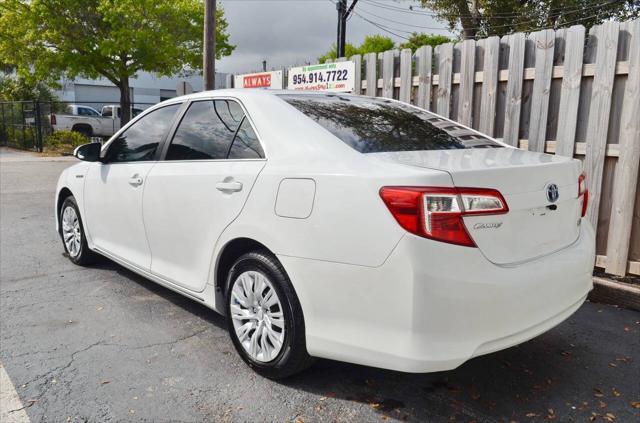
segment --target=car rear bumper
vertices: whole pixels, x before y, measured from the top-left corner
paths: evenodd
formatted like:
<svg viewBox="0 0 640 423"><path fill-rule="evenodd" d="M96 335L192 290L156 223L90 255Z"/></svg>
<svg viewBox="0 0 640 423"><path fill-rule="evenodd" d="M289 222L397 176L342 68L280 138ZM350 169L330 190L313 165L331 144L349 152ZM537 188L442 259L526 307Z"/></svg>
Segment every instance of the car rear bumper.
<svg viewBox="0 0 640 423"><path fill-rule="evenodd" d="M453 369L473 357L499 350L524 342L554 327L578 309L591 289L595 250L594 231L584 220L578 241L560 251L513 267L493 265L475 248L462 247L433 241L407 234L398 244L383 265L376 268L283 256L279 257L290 277L300 300L305 317L307 349L314 356L409 372L427 372Z"/></svg>

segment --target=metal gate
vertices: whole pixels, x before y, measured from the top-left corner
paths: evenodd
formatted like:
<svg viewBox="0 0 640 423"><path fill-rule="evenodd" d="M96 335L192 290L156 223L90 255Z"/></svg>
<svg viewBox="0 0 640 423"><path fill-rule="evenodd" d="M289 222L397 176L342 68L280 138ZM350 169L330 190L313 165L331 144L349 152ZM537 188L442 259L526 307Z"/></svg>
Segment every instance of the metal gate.
<svg viewBox="0 0 640 423"><path fill-rule="evenodd" d="M0 145L29 150L43 152L43 139L52 132L49 117L52 110L52 103L48 102L30 101L0 101Z"/></svg>

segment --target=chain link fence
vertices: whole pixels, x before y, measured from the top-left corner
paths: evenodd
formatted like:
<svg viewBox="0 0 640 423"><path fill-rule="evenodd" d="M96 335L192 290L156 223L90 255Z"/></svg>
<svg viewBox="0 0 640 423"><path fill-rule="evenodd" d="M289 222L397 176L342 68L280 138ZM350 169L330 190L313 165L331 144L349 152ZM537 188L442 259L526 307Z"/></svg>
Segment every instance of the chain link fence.
<svg viewBox="0 0 640 423"><path fill-rule="evenodd" d="M64 129L75 131L89 138L107 138L120 128L120 117L111 113L107 116L103 116L101 112L104 106L119 106L111 101L69 102L60 101L6 101L0 100L0 145L26 150L42 152L47 148L47 139L56 129L56 116L72 115L68 106L75 105L92 109L92 115L74 115L74 123ZM138 114L156 103L132 103L132 118ZM94 133L86 128L93 127L107 127L111 129Z"/></svg>

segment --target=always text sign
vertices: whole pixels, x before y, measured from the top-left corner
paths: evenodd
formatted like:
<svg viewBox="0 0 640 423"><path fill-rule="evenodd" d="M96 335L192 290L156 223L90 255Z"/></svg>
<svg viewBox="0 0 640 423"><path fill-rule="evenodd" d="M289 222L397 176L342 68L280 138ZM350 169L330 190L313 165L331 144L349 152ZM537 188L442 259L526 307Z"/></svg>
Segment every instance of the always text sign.
<svg viewBox="0 0 640 423"><path fill-rule="evenodd" d="M234 84L235 88L261 88L282 89L282 71L273 71L271 72L266 72L247 74L235 75Z"/></svg>

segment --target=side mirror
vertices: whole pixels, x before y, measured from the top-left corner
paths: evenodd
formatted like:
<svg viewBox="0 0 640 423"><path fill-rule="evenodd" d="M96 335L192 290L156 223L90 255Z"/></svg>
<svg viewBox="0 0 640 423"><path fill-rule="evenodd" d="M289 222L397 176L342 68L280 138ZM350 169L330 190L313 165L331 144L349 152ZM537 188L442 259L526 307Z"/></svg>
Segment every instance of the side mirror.
<svg viewBox="0 0 640 423"><path fill-rule="evenodd" d="M92 162L101 161L100 156L102 144L100 143L89 143L77 147L74 151L74 156L79 159L85 161Z"/></svg>

